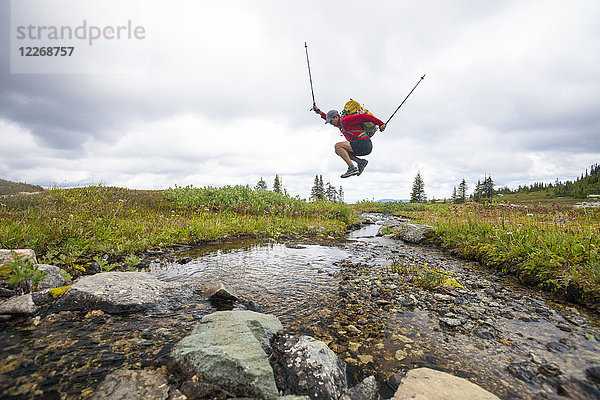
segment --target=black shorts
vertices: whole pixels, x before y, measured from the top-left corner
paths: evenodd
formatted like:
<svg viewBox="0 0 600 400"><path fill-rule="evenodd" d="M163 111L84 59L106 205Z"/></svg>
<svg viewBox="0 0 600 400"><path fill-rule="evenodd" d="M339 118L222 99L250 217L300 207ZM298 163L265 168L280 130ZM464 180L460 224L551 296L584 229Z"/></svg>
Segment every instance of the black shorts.
<svg viewBox="0 0 600 400"><path fill-rule="evenodd" d="M353 140L349 142L352 148L354 156L365 156L371 153L372 149L372 142L370 138L365 138L367 139L357 140Z"/></svg>

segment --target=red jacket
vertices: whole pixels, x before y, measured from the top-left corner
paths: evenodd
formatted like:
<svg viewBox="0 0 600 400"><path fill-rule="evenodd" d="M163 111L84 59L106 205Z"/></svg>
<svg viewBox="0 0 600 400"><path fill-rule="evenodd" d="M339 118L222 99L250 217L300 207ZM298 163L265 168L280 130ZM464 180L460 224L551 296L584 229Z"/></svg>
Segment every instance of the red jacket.
<svg viewBox="0 0 600 400"><path fill-rule="evenodd" d="M372 122L379 126L383 124L383 122L375 117L369 114L364 113L360 114L349 115L344 117L340 119L340 122L338 127L343 135L348 141L355 140L362 140L370 137L367 135L361 135L364 131L360 124L360 123L368 121ZM326 120L326 114L322 112L320 114L322 118Z"/></svg>

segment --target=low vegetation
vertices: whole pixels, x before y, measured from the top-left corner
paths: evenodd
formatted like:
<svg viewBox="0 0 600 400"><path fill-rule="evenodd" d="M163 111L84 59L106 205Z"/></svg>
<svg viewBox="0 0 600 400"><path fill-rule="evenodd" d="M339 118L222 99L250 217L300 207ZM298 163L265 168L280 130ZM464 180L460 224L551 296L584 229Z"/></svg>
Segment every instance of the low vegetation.
<svg viewBox="0 0 600 400"><path fill-rule="evenodd" d="M466 259L477 261L489 267L514 275L524 284L537 287L569 300L585 303L600 310L600 208L573 208L574 200L569 198L553 199L540 198L537 194L512 194L500 198L503 202L479 203L469 202L462 204L422 204L395 202L386 203L362 202L356 206L363 212L385 212L409 218L416 223L425 223L435 227L436 243L456 255ZM505 200L518 200L518 205Z"/></svg>
<svg viewBox="0 0 600 400"><path fill-rule="evenodd" d="M307 202L285 194L253 189L242 186L214 188L175 187L164 191L143 191L101 186L91 186L71 189L52 189L33 195L18 195L0 199L0 248L29 248L34 249L42 261L59 266L75 276L80 275L93 263L101 270L133 268L142 261L141 252L150 248L165 247L180 243L190 244L236 236L257 236L276 237L284 235L340 235L356 217L349 205L319 201Z"/></svg>
<svg viewBox="0 0 600 400"><path fill-rule="evenodd" d="M4 281L8 286L14 290L15 294L28 293L35 287L45 278L46 274L38 269L37 265L34 264L28 259L23 258L13 252L13 261L10 262L0 267L0 280Z"/></svg>
<svg viewBox="0 0 600 400"><path fill-rule="evenodd" d="M513 274L523 283L536 286L565 298L598 306L600 305L600 210L564 208L559 206L522 205L517 206L506 203L498 204L477 204L469 203L462 206L443 206L431 207L424 218L435 227L441 245L465 258L478 261L485 265Z"/></svg>

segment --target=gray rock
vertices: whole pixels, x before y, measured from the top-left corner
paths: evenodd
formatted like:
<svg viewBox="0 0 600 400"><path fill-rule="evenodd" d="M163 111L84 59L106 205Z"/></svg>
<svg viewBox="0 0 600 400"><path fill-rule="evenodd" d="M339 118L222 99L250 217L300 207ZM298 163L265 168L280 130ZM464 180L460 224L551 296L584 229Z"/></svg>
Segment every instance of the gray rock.
<svg viewBox="0 0 600 400"><path fill-rule="evenodd" d="M32 293L13 297L1 303L0 304L0 314L7 315L31 315L36 313L39 309L36 305L33 300Z"/></svg>
<svg viewBox="0 0 600 400"><path fill-rule="evenodd" d="M475 384L463 378L456 377L446 373L427 368L417 368L409 371L398 388L392 400L424 399L431 400L452 400L459 399L482 400L498 400L499 398Z"/></svg>
<svg viewBox="0 0 600 400"><path fill-rule="evenodd" d="M43 307L48 306L55 302L57 300L49 293L50 289L45 289L38 291L30 293L32 294L33 301L36 306Z"/></svg>
<svg viewBox="0 0 600 400"><path fill-rule="evenodd" d="M275 316L248 311L235 311L221 311L205 316L189 335L176 344L171 353L170 368L186 380L181 388L182 392L193 398L232 394L238 397L273 398L279 396L273 372L269 363L270 339L284 328Z"/></svg>
<svg viewBox="0 0 600 400"><path fill-rule="evenodd" d="M148 273L138 272L107 272L79 278L73 286L57 301L56 306L61 310L85 310L98 309L110 313L118 313L140 311L154 307L166 300L166 294L167 285Z"/></svg>
<svg viewBox="0 0 600 400"><path fill-rule="evenodd" d="M434 227L427 225L418 225L407 223L405 226L404 230L398 233L398 237L402 240L406 242L413 243L419 243L426 239L426 234L434 231Z"/></svg>
<svg viewBox="0 0 600 400"><path fill-rule="evenodd" d="M155 400L165 400L170 398L169 393L170 387L167 382L165 374L160 371L140 370L118 370L108 375L98 388L92 397L92 400L142 400L146 399ZM175 395L170 399L186 399L179 392L179 396Z"/></svg>
<svg viewBox="0 0 600 400"><path fill-rule="evenodd" d="M449 295L439 293L435 293L434 295L434 299L438 301L445 302L450 302L454 300L454 297Z"/></svg>
<svg viewBox="0 0 600 400"><path fill-rule="evenodd" d="M46 274L44 278L38 285L40 289L49 289L63 286L67 284L66 280L64 278L61 273L61 268L52 265L42 264L38 264L38 269Z"/></svg>
<svg viewBox="0 0 600 400"><path fill-rule="evenodd" d="M380 398L378 390L378 386L376 380L374 376L370 376L365 378L361 383L347 390L340 400L379 400Z"/></svg>
<svg viewBox="0 0 600 400"><path fill-rule="evenodd" d="M458 318L442 317L443 318L439 318L440 322L441 322L447 326L452 327L457 327L461 325L462 325L462 321L459 319Z"/></svg>
<svg viewBox="0 0 600 400"><path fill-rule="evenodd" d="M23 259L31 261L32 264L37 264L36 254L33 250L29 249L17 249L13 250L5 249L0 249L0 266L3 266L13 261L14 261L13 252L19 257Z"/></svg>
<svg viewBox="0 0 600 400"><path fill-rule="evenodd" d="M311 337L303 336L298 339L288 336L283 336L276 344L277 352L281 358L278 370L278 377L281 386L291 393L307 395L313 400L338 399L347 388L345 369L345 363L338 358L327 346L324 342L318 341Z"/></svg>
<svg viewBox="0 0 600 400"><path fill-rule="evenodd" d="M427 225L418 225L405 222L396 222L392 225L383 225L380 229L377 235L381 236L386 233L406 242L418 244L425 240L428 233L434 231L434 227Z"/></svg>
<svg viewBox="0 0 600 400"><path fill-rule="evenodd" d="M210 299L218 299L232 301L238 301L239 299L237 295L233 291L227 287L220 281L217 281L210 284L205 293L205 296Z"/></svg>

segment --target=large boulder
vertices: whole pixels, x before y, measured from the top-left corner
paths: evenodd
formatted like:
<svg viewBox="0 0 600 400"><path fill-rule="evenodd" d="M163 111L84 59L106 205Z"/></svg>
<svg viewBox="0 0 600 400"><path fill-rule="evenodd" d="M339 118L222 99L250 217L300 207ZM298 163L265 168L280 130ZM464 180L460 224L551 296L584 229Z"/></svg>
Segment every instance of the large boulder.
<svg viewBox="0 0 600 400"><path fill-rule="evenodd" d="M325 343L308 336L297 338L287 335L283 335L275 341L275 347L279 361L275 364L279 387L283 389L288 393L307 395L314 400L320 400L339 399L347 388L345 363L339 359Z"/></svg>
<svg viewBox="0 0 600 400"><path fill-rule="evenodd" d="M459 399L482 400L499 400L499 398L475 384L463 378L458 377L439 371L427 368L417 368L409 371L404 379L403 378L392 400L424 399L431 400L452 400Z"/></svg>
<svg viewBox="0 0 600 400"><path fill-rule="evenodd" d="M400 239L406 242L417 244L423 242L427 237L429 233L434 231L434 227L427 225L419 225L406 222L401 222L391 226L382 226L379 231L378 235L390 235L396 239Z"/></svg>
<svg viewBox="0 0 600 400"><path fill-rule="evenodd" d="M55 305L60 310L85 310L98 309L110 313L119 313L141 311L155 307L165 301L168 285L150 274L141 272L106 272L98 274L80 277L65 293Z"/></svg>
<svg viewBox="0 0 600 400"><path fill-rule="evenodd" d="M192 398L200 398L220 396L233 394L237 397L244 397L272 399L278 396L273 370L269 362L271 351L270 342L274 335L283 329L281 323L275 316L248 311L235 310L233 311L219 311L205 316L189 335L176 344L171 353L170 368L185 381L180 388L183 393Z"/></svg>

